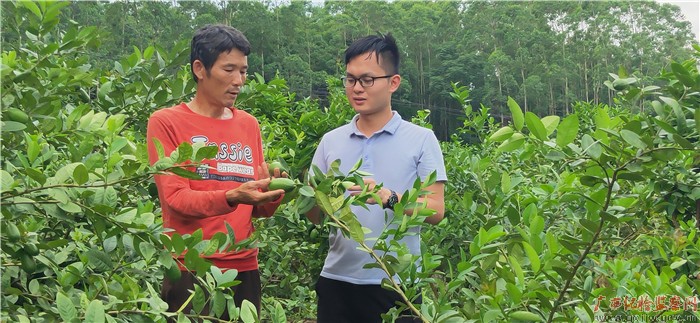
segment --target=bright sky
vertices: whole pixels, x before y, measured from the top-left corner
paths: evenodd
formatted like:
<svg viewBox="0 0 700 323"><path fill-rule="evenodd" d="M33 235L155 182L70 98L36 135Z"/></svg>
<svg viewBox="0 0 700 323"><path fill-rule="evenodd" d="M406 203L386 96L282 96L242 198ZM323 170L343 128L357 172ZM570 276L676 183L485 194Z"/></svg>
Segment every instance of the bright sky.
<svg viewBox="0 0 700 323"><path fill-rule="evenodd" d="M695 39L700 43L700 0L657 0L658 2L667 3L673 4L678 6L685 17L685 19L693 24L693 28L692 29L695 35Z"/></svg>

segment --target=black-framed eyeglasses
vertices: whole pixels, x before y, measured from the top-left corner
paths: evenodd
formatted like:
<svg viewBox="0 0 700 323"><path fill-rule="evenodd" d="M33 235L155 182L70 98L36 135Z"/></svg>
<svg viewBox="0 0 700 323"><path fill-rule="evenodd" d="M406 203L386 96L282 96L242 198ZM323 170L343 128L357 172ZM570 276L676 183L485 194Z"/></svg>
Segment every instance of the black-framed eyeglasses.
<svg viewBox="0 0 700 323"><path fill-rule="evenodd" d="M364 76L359 78L349 77L342 77L342 80L345 87L354 87L358 80L360 84L363 88L372 87L376 79L386 78L390 78L396 74L391 74L393 75L387 75L374 77L370 76Z"/></svg>

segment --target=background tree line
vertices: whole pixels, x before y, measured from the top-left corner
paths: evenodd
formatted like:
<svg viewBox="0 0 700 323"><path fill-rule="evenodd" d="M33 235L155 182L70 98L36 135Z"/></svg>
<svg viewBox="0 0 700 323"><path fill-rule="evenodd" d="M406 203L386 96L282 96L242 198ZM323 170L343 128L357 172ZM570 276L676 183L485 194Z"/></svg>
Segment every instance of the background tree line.
<svg viewBox="0 0 700 323"><path fill-rule="evenodd" d="M507 115L507 96L513 97L525 110L540 115L550 114L567 115L572 102L611 103L614 93L603 86L603 81L620 66L643 75L656 75L671 59L682 60L690 58L690 45L693 41L690 23L679 20L680 10L677 6L644 1L586 2L548 2L438 1L432 2L328 1L321 5L306 1L283 3L276 1L174 1L73 2L60 13L63 25L98 26L102 31L101 46L89 55L93 64L102 67L132 52L134 46L142 49L153 44L170 50L177 41L187 41L194 30L207 23L226 23L241 29L252 42L251 70L269 80L278 75L288 81L291 91L302 97L328 98L327 79L342 74L342 52L353 39L377 32L391 32L397 37L404 55L402 67L403 84L394 100L394 108L405 115L411 115L420 109L431 109L431 121L440 139L446 140L461 123L462 111L450 96L452 81L469 87L473 106L492 106L494 116ZM12 19L3 19L3 48L18 48L27 40ZM10 17L12 8L4 8Z"/></svg>
<svg viewBox="0 0 700 323"><path fill-rule="evenodd" d="M220 233L206 241L201 234L166 236L151 176L163 171L189 176L177 163L202 159L212 152L186 145L151 167L145 152L144 124L151 111L190 99L194 86L187 63L189 35L165 29L166 23L154 24L164 45L142 47L132 42L143 29L137 23L121 24L119 33L102 25L69 22L78 5L55 1L2 1L3 29L1 79L0 259L0 322L163 322L167 316L182 322L206 320L216 322L224 310L239 322L307 322L316 315L314 285L323 264L330 226L314 226L302 214L303 197L284 204L273 218L256 221L255 242L261 249L260 264L263 287L262 317L250 306L235 307L225 288L233 283L234 271L223 273L201 257L232 246L232 232ZM641 74L654 61L645 56L641 71L611 65L598 101L607 90L615 93L611 103L576 101L555 112L568 116L540 115L530 89L525 97L507 95L507 122L501 122L504 107L484 104L484 89L509 91L507 86L450 85L448 95L462 113L452 139L441 143L449 177L445 194L447 217L438 225L422 229L421 268L407 257L390 257L377 261L401 276L408 295L423 295L422 315L430 322L602 321L615 315L638 315L666 321L697 319L698 290L700 286L700 136L700 64L700 45L694 44L693 59L669 62L654 75ZM327 58L337 69L326 73L328 97L299 89L298 73L288 73L293 83L279 77L271 56L290 44L279 42L250 60L261 74L251 75L236 104L259 118L267 160L285 162L292 178L303 180L320 137L348 120L353 113L339 80L341 47L330 48ZM163 276L181 273L171 254L186 251L185 264L208 282L191 295L193 312L169 312L158 292ZM433 114L416 100L404 116L417 124L444 132L440 119L449 117L437 103L434 80L426 67L438 66L432 58L423 68ZM156 3L93 4L83 15L98 20L104 8L142 8ZM192 24L185 30L219 18L194 8L178 22ZM413 87L404 89L397 105L418 90L408 56L403 75ZM348 33L330 32L339 44L373 31L348 29ZM268 21L267 35L301 28ZM585 93L572 75L565 82L572 94ZM162 6L167 12L179 12L184 5L209 5L187 2L178 7ZM618 11L609 18L628 22L627 11ZM325 46L307 44L309 58ZM109 45L110 37L126 35L117 47ZM436 46L423 44L425 53L435 53ZM111 10L111 18L127 20L126 16ZM590 72L592 49L588 49L586 70ZM406 228L420 224L420 218L411 218ZM357 24L365 26L380 18L372 17ZM229 10L224 13L241 18L241 11ZM503 73L494 82L508 84ZM660 43L673 43L671 33ZM505 37L504 44L523 39ZM384 3L366 3L382 10ZM355 3L332 3L328 5L351 6ZM584 50L567 48L572 55ZM211 315L200 313L207 305ZM623 46L642 46L634 41Z"/></svg>

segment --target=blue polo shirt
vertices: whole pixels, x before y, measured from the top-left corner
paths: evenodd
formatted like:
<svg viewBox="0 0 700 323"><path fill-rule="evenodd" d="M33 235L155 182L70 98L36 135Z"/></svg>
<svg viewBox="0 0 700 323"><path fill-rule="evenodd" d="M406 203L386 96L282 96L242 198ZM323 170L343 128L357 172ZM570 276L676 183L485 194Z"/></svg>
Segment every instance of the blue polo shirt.
<svg viewBox="0 0 700 323"><path fill-rule="evenodd" d="M381 129L368 138L358 130L356 123L358 115L348 124L335 129L324 135L311 162L325 172L329 170L330 164L337 159L341 160L340 169L345 174L354 166L359 159L363 160L360 169L371 174L377 183L383 183L384 187L401 194L411 189L416 178L426 179L433 171L437 171L437 181L447 181L442 153L437 139L432 131L403 120L397 112L393 111L392 119ZM333 229L329 237L330 247L321 275L327 278L357 284L380 284L382 279L388 276L380 269L366 269L362 266L375 261L365 252L357 249L359 244ZM366 243L371 247L381 232L387 227L394 215L393 211L383 209L381 205L367 205L369 209L357 206L350 207L363 227L370 229L370 233L365 234ZM420 255L420 228L412 228L415 234L404 237L401 241L416 255Z"/></svg>

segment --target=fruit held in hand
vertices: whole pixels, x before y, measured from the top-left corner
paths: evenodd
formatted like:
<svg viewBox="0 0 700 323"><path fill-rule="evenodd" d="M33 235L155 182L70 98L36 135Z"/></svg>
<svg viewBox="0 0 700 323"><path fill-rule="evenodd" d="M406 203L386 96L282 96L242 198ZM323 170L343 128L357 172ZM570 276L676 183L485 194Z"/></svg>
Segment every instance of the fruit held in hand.
<svg viewBox="0 0 700 323"><path fill-rule="evenodd" d="M293 179L283 178L275 178L273 179L272 179L268 187L269 190L273 190L282 189L286 192L290 192L294 190L296 188L296 184Z"/></svg>
<svg viewBox="0 0 700 323"><path fill-rule="evenodd" d="M270 176L274 176L274 171L276 168L279 169L280 173L285 172L287 171L279 161L272 161L268 166L268 168Z"/></svg>

